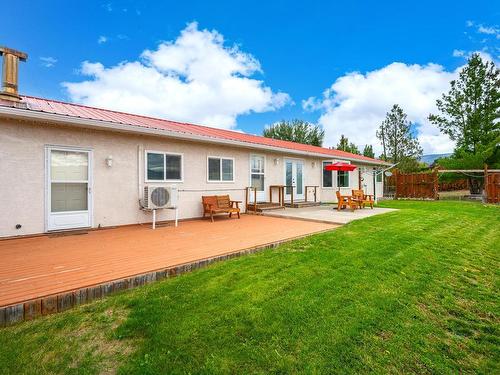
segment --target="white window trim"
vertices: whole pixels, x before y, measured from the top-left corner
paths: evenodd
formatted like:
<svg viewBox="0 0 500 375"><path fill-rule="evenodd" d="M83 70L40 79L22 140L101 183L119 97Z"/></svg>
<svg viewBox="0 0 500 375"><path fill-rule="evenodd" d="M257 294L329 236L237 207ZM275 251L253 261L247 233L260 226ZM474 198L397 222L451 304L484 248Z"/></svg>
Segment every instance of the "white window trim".
<svg viewBox="0 0 500 375"><path fill-rule="evenodd" d="M207 179L207 183L234 183L235 181L235 170L236 172L235 163L235 159L232 157L219 156L209 155L208 157L207 155L206 169L207 173L206 174ZM220 161L220 179L218 180L210 180L209 177L209 159L219 159ZM228 160L232 160L232 180L223 180L222 161L223 159Z"/></svg>
<svg viewBox="0 0 500 375"><path fill-rule="evenodd" d="M184 153L178 153L166 151L152 150L145 150L144 157L144 179L145 183L184 183ZM149 180L147 176L148 169L147 166L147 157L148 153L168 155L179 156L181 157L181 179L173 179L153 180ZM164 176L166 176L166 163L164 163Z"/></svg>

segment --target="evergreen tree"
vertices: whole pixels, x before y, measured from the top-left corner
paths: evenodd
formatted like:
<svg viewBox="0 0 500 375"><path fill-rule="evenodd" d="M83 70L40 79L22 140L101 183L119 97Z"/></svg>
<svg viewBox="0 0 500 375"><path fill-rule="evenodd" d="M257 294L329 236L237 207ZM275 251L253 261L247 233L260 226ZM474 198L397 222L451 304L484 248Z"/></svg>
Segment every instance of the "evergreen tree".
<svg viewBox="0 0 500 375"><path fill-rule="evenodd" d="M382 159L395 163L400 163L399 168L408 171L414 169L418 165L417 161L422 154L422 149L419 144L418 139L412 135L411 126L413 125L407 120L407 116L399 105L395 104L387 114L385 119L380 126L376 134L377 137L381 142L383 150Z"/></svg>
<svg viewBox="0 0 500 375"><path fill-rule="evenodd" d="M317 146L322 146L325 132L319 125L314 125L308 122L297 119L290 121L283 120L264 129L263 136L270 138L284 140Z"/></svg>
<svg viewBox="0 0 500 375"><path fill-rule="evenodd" d="M348 152L355 154L360 154L358 147L352 142L349 142L348 138L346 137L342 134L338 144L337 145L336 149Z"/></svg>
<svg viewBox="0 0 500 375"><path fill-rule="evenodd" d="M367 157L374 158L375 156L373 149L373 147L374 146L366 144L363 150L363 155Z"/></svg>

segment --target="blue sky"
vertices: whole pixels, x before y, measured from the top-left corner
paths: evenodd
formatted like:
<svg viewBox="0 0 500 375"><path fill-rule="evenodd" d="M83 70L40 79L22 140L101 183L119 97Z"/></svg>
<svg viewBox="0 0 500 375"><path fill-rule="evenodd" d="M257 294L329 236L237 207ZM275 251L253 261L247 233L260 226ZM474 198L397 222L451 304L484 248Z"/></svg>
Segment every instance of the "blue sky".
<svg viewBox="0 0 500 375"><path fill-rule="evenodd" d="M26 94L108 107L260 134L263 127L281 119L301 118L324 126L327 132L326 146L333 145L341 134L346 134L359 145L373 143L377 149L374 131L392 102L399 101L417 126L425 152L449 152L454 146L425 121L425 114L433 109L432 104L470 52L481 51L488 58L498 62L500 53L500 2L491 1L422 1L414 2L392 1L380 2L366 1L306 2L276 1L230 2L186 1L182 2L98 1L75 2L43 1L17 2L16 6L2 7L2 26L0 30L0 43L27 52L30 60L21 66L20 91ZM153 88L141 88L139 100L133 80L139 85L144 78L144 83L157 82ZM203 58L211 51L213 64L203 67ZM131 63L127 72L117 66L124 61ZM182 64L173 66L165 58L183 60ZM84 60L101 66L90 65L82 70ZM243 66L233 69L231 64L235 61ZM158 94L164 88L168 91L165 95ZM221 58L220 73L216 61ZM150 50L149 58L142 53ZM163 105L150 105L154 101Z"/></svg>

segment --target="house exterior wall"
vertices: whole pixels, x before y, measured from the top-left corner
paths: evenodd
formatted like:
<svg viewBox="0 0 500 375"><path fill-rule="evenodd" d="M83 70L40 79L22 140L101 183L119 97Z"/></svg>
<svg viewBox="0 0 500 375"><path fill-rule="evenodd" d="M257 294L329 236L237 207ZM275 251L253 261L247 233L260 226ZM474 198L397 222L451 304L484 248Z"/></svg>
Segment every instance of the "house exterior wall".
<svg viewBox="0 0 500 375"><path fill-rule="evenodd" d="M47 145L86 148L91 149L93 156L92 174L93 180L93 227L103 227L151 222L151 213L139 210L139 200L142 196L145 177L145 150L152 150L183 154L183 182L154 184L177 185L179 192L179 218L192 218L202 216L201 195L230 194L232 199L245 201L245 188L250 185L250 155L255 154L265 156L265 183L266 201L269 197L269 185L284 185L284 162L286 158L303 160L305 185L319 186L317 199L323 201L336 201L334 188L322 189L322 160L315 157L299 157L282 153L264 153L260 150L222 145L175 140L163 137L145 136L114 132L11 120L0 119L0 237L42 233L46 231L46 188L45 149ZM234 182L207 182L207 156L216 156L234 158ZM170 210L159 210L156 220L170 220L174 218L174 212ZM351 187L357 187L357 171L350 175ZM106 166L106 159L112 155L113 163L111 167ZM343 193L350 193L350 189L342 189ZM16 230L16 224L21 224L21 228ZM368 184L368 192L373 188Z"/></svg>

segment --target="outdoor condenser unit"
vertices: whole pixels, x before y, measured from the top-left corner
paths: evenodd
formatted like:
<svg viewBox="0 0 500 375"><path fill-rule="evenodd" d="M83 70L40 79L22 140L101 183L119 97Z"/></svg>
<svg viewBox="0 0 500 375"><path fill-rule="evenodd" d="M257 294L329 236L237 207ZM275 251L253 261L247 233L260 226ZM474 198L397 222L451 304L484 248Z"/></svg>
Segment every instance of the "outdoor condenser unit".
<svg viewBox="0 0 500 375"><path fill-rule="evenodd" d="M144 194L142 204L143 208L152 210L164 208L176 208L178 199L178 192L177 187L173 186L166 186L144 185Z"/></svg>

